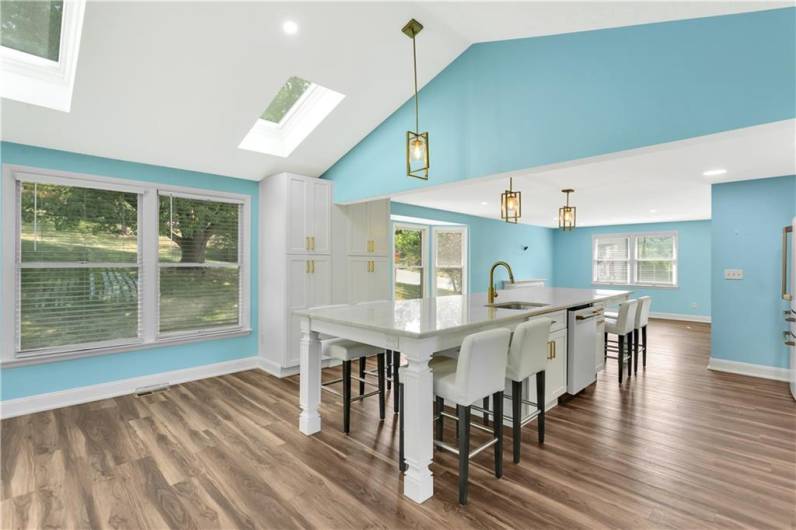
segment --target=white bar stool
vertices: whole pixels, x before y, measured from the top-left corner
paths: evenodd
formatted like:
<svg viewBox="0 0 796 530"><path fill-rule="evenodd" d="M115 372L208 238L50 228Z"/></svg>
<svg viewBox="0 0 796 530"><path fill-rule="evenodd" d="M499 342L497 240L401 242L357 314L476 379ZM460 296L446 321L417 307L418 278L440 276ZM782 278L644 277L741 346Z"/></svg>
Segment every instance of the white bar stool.
<svg viewBox="0 0 796 530"><path fill-rule="evenodd" d="M618 353L616 357L619 366L618 375L619 384L623 383L624 361L626 355L628 359L628 377L632 376L633 354L633 335L638 301L634 299L619 303L619 309L616 318L611 318L606 315L605 322L605 349L604 354L605 358L614 358L607 355L609 351ZM618 339L616 349L609 345L608 334L617 335Z"/></svg>
<svg viewBox="0 0 796 530"><path fill-rule="evenodd" d="M646 367L647 341L647 327L651 308L652 298L649 296L642 296L637 299L638 303L635 320L633 338L634 354L635 358L634 367L634 373L637 373L639 352L640 350L642 354L642 361L643 367ZM617 318L617 312L606 312L605 316L613 319Z"/></svg>
<svg viewBox="0 0 796 530"><path fill-rule="evenodd" d="M458 421L458 447L447 444L441 440L435 440L435 445L440 448L457 454L459 458L459 503L467 504L468 487L469 459L491 446L495 445L495 474L499 479L502 475L502 437L503 415L502 408L506 369L511 332L506 329L494 329L473 334L465 337L457 360L439 357L432 362L434 389L438 411L437 419L437 432L440 426L442 417L445 416ZM476 424L472 426L493 433L493 438L471 452L469 444L471 405L491 395L495 404L494 419L492 429ZM445 413L441 407L445 400L456 404L457 410L456 416Z"/></svg>
<svg viewBox="0 0 796 530"><path fill-rule="evenodd" d="M507 363L506 378L512 381L512 393L511 397L512 407L513 454L514 463L520 463L521 441L521 428L535 418L537 419L538 443L543 444L545 428L545 372L549 343L550 328L553 322L551 319L542 317L521 323L515 328L511 341ZM523 382L534 375L536 376L536 402L531 402L522 398ZM523 403L533 406L537 409L525 418L521 418L521 407Z"/></svg>

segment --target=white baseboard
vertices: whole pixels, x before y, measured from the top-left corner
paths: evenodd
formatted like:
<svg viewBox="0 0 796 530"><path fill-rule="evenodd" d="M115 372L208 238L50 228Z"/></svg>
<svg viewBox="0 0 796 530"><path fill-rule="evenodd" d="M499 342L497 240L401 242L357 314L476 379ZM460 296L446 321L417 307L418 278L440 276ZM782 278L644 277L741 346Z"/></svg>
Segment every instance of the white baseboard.
<svg viewBox="0 0 796 530"><path fill-rule="evenodd" d="M89 402L134 393L138 388L158 385L172 385L252 369L257 368L266 369L262 358L253 356L235 360L131 378L48 393L34 395L0 402L0 418L7 418Z"/></svg>
<svg viewBox="0 0 796 530"><path fill-rule="evenodd" d="M762 365L728 360L710 357L707 368L711 370L738 374L780 381L790 381L790 369L786 368L766 366Z"/></svg>
<svg viewBox="0 0 796 530"><path fill-rule="evenodd" d="M669 313L651 312L649 317L654 318L670 320L687 321L694 322L711 323L711 315L695 315L687 314Z"/></svg>

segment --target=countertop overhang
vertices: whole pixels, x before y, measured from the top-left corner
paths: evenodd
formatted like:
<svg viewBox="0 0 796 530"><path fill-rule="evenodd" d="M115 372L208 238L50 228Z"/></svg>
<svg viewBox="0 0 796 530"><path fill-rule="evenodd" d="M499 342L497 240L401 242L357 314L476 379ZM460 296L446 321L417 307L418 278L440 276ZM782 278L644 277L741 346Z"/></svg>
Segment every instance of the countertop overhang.
<svg viewBox="0 0 796 530"><path fill-rule="evenodd" d="M420 338L473 328L488 324L508 323L566 309L602 302L618 301L628 296L632 292L624 290L536 287L499 290L495 303L518 302L545 304L540 307L531 307L520 309L506 309L487 306L487 294L483 293L394 301L379 301L337 306L331 306L296 310L293 314L315 320L357 327L407 337Z"/></svg>

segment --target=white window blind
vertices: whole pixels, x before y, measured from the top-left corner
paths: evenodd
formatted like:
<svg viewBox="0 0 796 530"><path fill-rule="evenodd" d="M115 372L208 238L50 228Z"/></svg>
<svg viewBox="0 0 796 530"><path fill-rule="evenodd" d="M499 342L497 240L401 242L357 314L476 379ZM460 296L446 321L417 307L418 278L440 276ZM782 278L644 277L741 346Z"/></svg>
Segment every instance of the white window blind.
<svg viewBox="0 0 796 530"><path fill-rule="evenodd" d="M593 238L593 283L606 284L675 287L677 283L677 232L664 232L662 233L643 233L598 235Z"/></svg>
<svg viewBox="0 0 796 530"><path fill-rule="evenodd" d="M139 194L129 192L33 182L18 182L18 233L16 259L17 296L16 301L17 351L21 354L43 354L52 350L77 345L86 348L135 343L141 341L141 282Z"/></svg>
<svg viewBox="0 0 796 530"><path fill-rule="evenodd" d="M626 284L630 283L630 238L625 236L599 236L594 239L593 282L598 283L607 283Z"/></svg>
<svg viewBox="0 0 796 530"><path fill-rule="evenodd" d="M434 241L434 296L441 296L464 293L466 277L466 230L462 228L451 228L433 227Z"/></svg>
<svg viewBox="0 0 796 530"><path fill-rule="evenodd" d="M159 334L166 335L208 331L239 327L241 320L241 204L215 201L169 194L159 194Z"/></svg>

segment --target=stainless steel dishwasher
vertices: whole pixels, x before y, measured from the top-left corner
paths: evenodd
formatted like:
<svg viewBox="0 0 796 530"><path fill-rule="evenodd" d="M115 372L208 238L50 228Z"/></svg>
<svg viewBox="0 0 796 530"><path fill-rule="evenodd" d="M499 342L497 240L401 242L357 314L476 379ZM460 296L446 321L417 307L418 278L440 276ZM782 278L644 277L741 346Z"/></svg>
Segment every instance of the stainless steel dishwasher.
<svg viewBox="0 0 796 530"><path fill-rule="evenodd" d="M598 318L603 316L603 308L588 306L570 309L567 315L568 320L567 347L567 393L573 395L596 381L597 368L595 351L598 338L597 333L597 324Z"/></svg>

